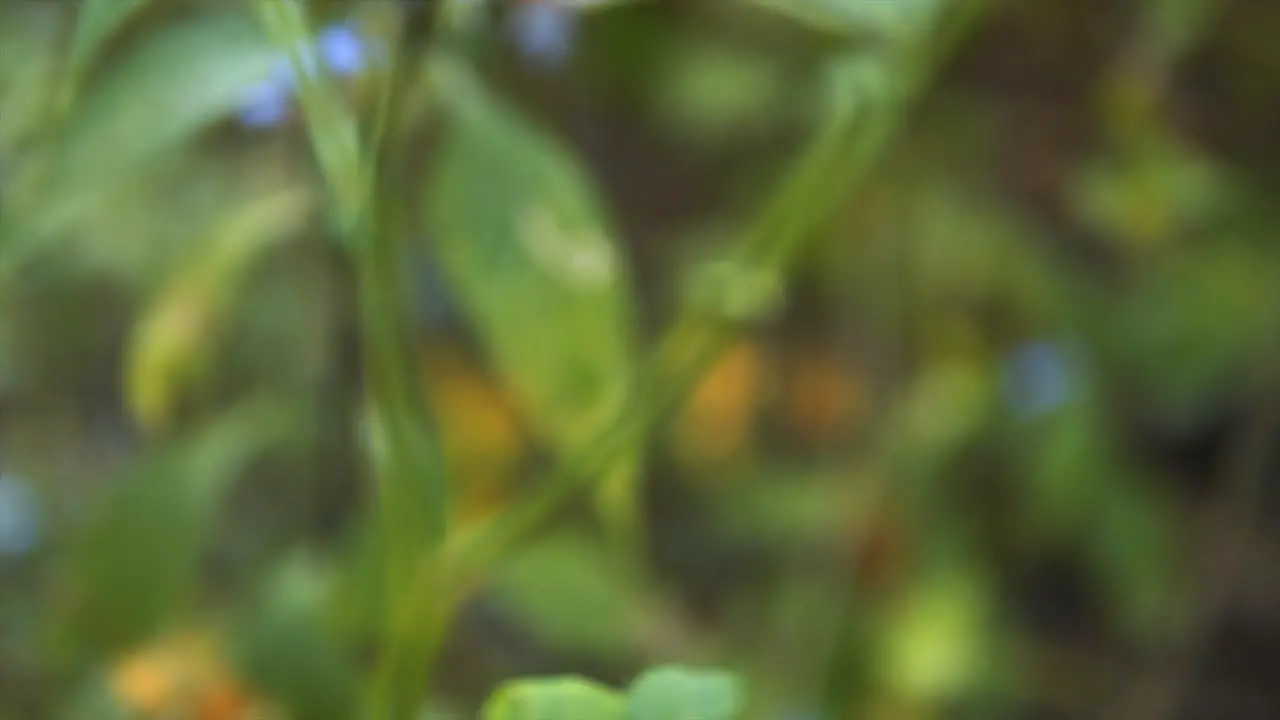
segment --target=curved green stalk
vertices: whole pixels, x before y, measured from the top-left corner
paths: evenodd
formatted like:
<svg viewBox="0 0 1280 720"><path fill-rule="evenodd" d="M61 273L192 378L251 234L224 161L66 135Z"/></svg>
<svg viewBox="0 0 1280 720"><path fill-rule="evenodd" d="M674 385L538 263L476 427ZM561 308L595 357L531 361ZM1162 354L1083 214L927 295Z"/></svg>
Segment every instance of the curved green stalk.
<svg viewBox="0 0 1280 720"><path fill-rule="evenodd" d="M413 477L406 477L396 487L425 490L426 497L383 496L383 520L389 535L401 538L388 544L398 548L387 561L391 581L387 586L389 600L384 639L372 693L372 718L398 720L415 717L430 685L432 662L442 641L453 609L453 597L446 587L438 556L446 533L446 497L441 450L421 400L425 396L412 363L402 284L399 241L404 210L393 189L395 164L390 155L403 118L405 101L417 78L419 46L430 34L433 8L415 10L419 14L406 20L368 142L373 169L369 186L372 226L366 236L369 245L357 251L362 301L362 313L366 334L363 342L369 361L382 363L369 376L373 398L388 409L389 426L402 428L396 437L389 437L401 454L419 460L401 467L408 475L425 472L440 482L423 484ZM424 527L421 514L412 509L423 505L433 510Z"/></svg>
<svg viewBox="0 0 1280 720"><path fill-rule="evenodd" d="M300 4L291 0L255 0L259 18L272 40L288 53L315 153L332 198L335 222L355 265L370 458L377 491L378 524L386 557L385 612L381 652L370 700L372 718L406 720L416 715L428 683L428 669L450 607L433 599L441 594L416 592L423 578L436 579L436 555L446 535L446 476L441 452L413 358L410 323L405 310L399 246L402 210L388 187L392 166L388 149L397 132L405 92L412 88L414 64L405 43L399 42L369 138L362 147L356 119L337 92L316 73L308 72L303 54L313 38Z"/></svg>
<svg viewBox="0 0 1280 720"><path fill-rule="evenodd" d="M935 24L941 29L925 38L932 45L904 47L894 54L838 60L835 71L833 105L827 118L739 245L730 260L736 276L761 281L765 292L777 286L813 240L839 201L864 178L901 124L901 118L951 48L988 6L988 0L962 0L947 7L957 14ZM737 334L741 318L703 306L689 305L659 344L629 402L596 439L541 481L531 497L517 503L491 523L449 545L450 557L462 578L474 577L531 534L588 483L608 475L651 427L673 412Z"/></svg>

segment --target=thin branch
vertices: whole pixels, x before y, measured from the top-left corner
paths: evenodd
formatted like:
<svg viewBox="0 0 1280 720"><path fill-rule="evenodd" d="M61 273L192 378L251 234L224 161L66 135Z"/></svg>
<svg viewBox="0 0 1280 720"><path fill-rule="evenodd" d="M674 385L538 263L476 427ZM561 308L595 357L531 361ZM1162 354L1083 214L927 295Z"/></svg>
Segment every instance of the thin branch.
<svg viewBox="0 0 1280 720"><path fill-rule="evenodd" d="M832 115L807 147L737 249L732 261L742 277L777 286L815 239L822 224L867 174L901 125L905 113L961 39L995 3L990 0L959 0L939 12L938 29L922 42L878 56L843 57L834 70L846 77L832 80L836 97ZM515 502L505 514L448 548L451 561L463 578L472 578L533 533L586 484L608 475L648 429L672 414L725 348L736 338L743 319L691 304L664 336L624 409L580 454L574 456L537 484L534 496Z"/></svg>

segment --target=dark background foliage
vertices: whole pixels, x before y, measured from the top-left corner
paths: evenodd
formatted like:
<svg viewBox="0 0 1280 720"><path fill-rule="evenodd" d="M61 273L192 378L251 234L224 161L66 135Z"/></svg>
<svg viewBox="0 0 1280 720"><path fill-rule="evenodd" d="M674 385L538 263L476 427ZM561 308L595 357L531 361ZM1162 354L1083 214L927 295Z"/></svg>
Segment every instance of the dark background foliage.
<svg viewBox="0 0 1280 720"><path fill-rule="evenodd" d="M739 330L678 411L635 447L645 532L635 563L619 560L585 495L492 569L461 604L440 658L431 713L469 715L500 681L524 674L581 673L621 686L648 664L672 660L723 664L748 679L752 717L1272 718L1280 709L1279 316L1280 4L1245 0L995 1L957 42L858 185L844 193L787 278L782 312ZM159 716L249 718L250 706L288 707L299 717L346 717L377 654L380 604L361 425L358 288L288 76L270 75L279 51L254 34L252 9L222 2L153 0L122 16L75 77L73 29L91 2L8 2L0 15L0 718ZM633 366L680 312L688 269L744 231L812 132L823 63L838 52L875 53L899 40L876 19L943 2L810 2L864 13L868 36L852 43L758 2L637 1L588 11L534 1L486 3L462 50L511 123L477 111L468 145L425 92L409 97L386 192L399 207L413 362L445 450L455 526L465 527L520 504L630 381ZM356 116L371 117L402 7L390 2L310 2L323 60ZM583 303L533 271L543 235L571 285L591 273L595 232L619 259L623 277ZM515 244L500 220L514 213L532 238ZM537 209L550 207L564 223L539 236Z"/></svg>

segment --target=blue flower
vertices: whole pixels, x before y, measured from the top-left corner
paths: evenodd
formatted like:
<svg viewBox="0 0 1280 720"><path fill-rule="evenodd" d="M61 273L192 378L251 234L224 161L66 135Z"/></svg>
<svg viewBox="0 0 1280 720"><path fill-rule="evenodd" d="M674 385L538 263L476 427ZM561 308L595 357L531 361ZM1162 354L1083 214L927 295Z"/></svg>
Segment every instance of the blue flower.
<svg viewBox="0 0 1280 720"><path fill-rule="evenodd" d="M309 74L317 73L321 65L330 72L340 77L348 77L360 74L369 65L370 55L368 43L351 23L339 23L328 27L321 31L312 47L303 48L303 70ZM282 53L268 77L247 91L237 115L241 123L250 128L266 128L280 125L288 119L296 89L296 78L289 58Z"/></svg>
<svg viewBox="0 0 1280 720"><path fill-rule="evenodd" d="M252 128L262 128L280 125L287 120L292 104L292 97L294 90L291 75L283 79L273 72L272 76L247 91L241 105L238 115L241 123Z"/></svg>
<svg viewBox="0 0 1280 720"><path fill-rule="evenodd" d="M514 9L509 20L509 28L518 51L539 69L546 70L560 68L572 57L577 30L577 14L573 9L543 1L523 3Z"/></svg>
<svg viewBox="0 0 1280 720"><path fill-rule="evenodd" d="M1004 373L1004 387L1006 403L1020 417L1027 419L1052 411L1068 400L1076 380L1076 372L1067 354L1055 343L1041 340L1025 343L1013 349L1006 358Z"/></svg>
<svg viewBox="0 0 1280 720"><path fill-rule="evenodd" d="M0 475L0 556L19 556L30 552L38 544L41 528L41 516L38 502L35 494L27 485L8 474Z"/></svg>
<svg viewBox="0 0 1280 720"><path fill-rule="evenodd" d="M327 27L320 35L317 42L321 56L329 69L340 76L352 76L362 71L367 64L368 56L368 48L365 41L353 27L348 24L341 24Z"/></svg>

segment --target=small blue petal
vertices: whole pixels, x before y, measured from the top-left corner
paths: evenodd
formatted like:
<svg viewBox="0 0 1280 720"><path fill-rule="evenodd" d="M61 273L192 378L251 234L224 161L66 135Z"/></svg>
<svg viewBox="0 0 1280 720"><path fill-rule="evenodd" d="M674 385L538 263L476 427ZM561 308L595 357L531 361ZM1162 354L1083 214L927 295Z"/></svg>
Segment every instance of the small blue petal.
<svg viewBox="0 0 1280 720"><path fill-rule="evenodd" d="M317 41L320 54L328 68L339 75L348 76L359 73L365 66L367 62L368 49L364 40L354 28L345 24L329 26L320 35Z"/></svg>
<svg viewBox="0 0 1280 720"><path fill-rule="evenodd" d="M446 288L439 269L430 260L423 257L417 257L412 260L413 273L417 280L416 285L415 310L426 324L436 327L449 327L456 323L461 314Z"/></svg>
<svg viewBox="0 0 1280 720"><path fill-rule="evenodd" d="M277 58L267 79L250 89L246 94L238 115L241 122L248 127L261 128L277 126L285 122L291 110L297 79L291 58L282 52ZM334 25L322 31L313 47L305 47L300 51L302 71L311 77L319 73L321 63L337 75L352 75L364 68L368 59L368 49L362 37L349 25Z"/></svg>
<svg viewBox="0 0 1280 720"><path fill-rule="evenodd" d="M1054 344L1046 341L1032 341L1019 346L1011 351L1007 359L1004 374L1004 386L1007 403L1014 412L1025 418L1034 417L1053 410L1067 401L1074 383L1074 373L1068 358L1062 350Z"/></svg>
<svg viewBox="0 0 1280 720"><path fill-rule="evenodd" d="M287 84L274 80L268 80L256 86L247 93L238 114L241 123L252 128L266 128L280 125L287 120L292 106L292 83Z"/></svg>
<svg viewBox="0 0 1280 720"><path fill-rule="evenodd" d="M562 66L573 55L577 26L577 14L571 9L542 2L534 2L521 5L512 12L510 29L516 45L521 54L541 69L554 69Z"/></svg>
<svg viewBox="0 0 1280 720"><path fill-rule="evenodd" d="M296 85L296 79L290 58L282 52L275 60L272 66L271 74L267 79L263 81L264 85L270 84L290 90Z"/></svg>
<svg viewBox="0 0 1280 720"><path fill-rule="evenodd" d="M9 475L0 475L0 556L8 555L13 556L23 555L31 551L38 544L41 530L41 515L38 502L34 492L25 484Z"/></svg>
<svg viewBox="0 0 1280 720"><path fill-rule="evenodd" d="M314 47L309 47L303 49L300 53L303 71L307 75L313 77L319 74L320 58ZM290 76L293 77L292 65L289 65Z"/></svg>

